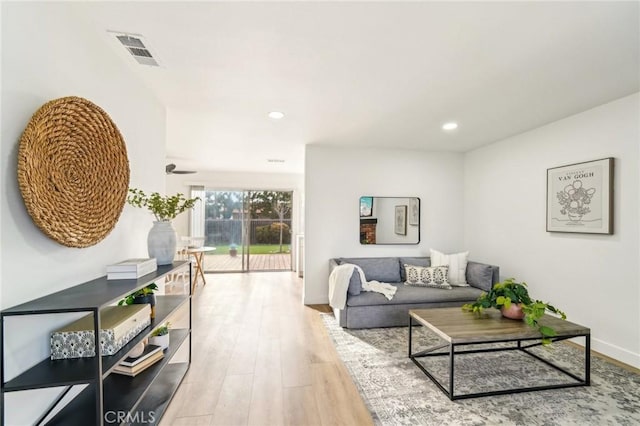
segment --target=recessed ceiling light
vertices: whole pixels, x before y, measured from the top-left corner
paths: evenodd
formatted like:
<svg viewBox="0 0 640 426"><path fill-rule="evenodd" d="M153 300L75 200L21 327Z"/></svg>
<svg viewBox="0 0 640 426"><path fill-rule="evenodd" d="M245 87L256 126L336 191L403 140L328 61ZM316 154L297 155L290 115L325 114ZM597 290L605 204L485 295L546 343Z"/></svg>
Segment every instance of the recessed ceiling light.
<svg viewBox="0 0 640 426"><path fill-rule="evenodd" d="M283 118L285 114L279 111L273 111L268 113L268 117L272 119L278 120Z"/></svg>
<svg viewBox="0 0 640 426"><path fill-rule="evenodd" d="M284 163L285 161L286 160L282 159L270 158L272 159L267 159L267 162L272 163Z"/></svg>
<svg viewBox="0 0 640 426"><path fill-rule="evenodd" d="M455 122L448 122L444 124L443 123L442 129L445 130L454 130L458 128L458 124Z"/></svg>

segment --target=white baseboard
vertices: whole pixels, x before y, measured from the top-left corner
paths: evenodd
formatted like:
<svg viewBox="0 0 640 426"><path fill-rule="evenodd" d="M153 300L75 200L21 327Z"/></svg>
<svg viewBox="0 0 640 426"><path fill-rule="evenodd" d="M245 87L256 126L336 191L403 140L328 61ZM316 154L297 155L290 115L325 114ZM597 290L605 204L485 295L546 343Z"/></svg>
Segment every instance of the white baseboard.
<svg viewBox="0 0 640 426"><path fill-rule="evenodd" d="M591 348L595 351L615 359L621 362L640 369L640 354L628 350L599 339L592 338Z"/></svg>
<svg viewBox="0 0 640 426"><path fill-rule="evenodd" d="M305 305L316 305L329 304L328 298L312 298L306 299L306 297L303 301L304 306Z"/></svg>
<svg viewBox="0 0 640 426"><path fill-rule="evenodd" d="M632 352L628 350L596 338L591 337L591 349L599 353L631 366L640 369L640 355ZM584 338L575 338L570 341L580 346L584 347Z"/></svg>

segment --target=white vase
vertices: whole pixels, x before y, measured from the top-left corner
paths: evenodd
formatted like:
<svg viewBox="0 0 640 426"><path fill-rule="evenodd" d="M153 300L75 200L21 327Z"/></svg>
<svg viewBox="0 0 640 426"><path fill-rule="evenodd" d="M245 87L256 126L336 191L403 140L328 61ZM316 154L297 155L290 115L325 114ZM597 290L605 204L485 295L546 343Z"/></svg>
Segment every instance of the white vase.
<svg viewBox="0 0 640 426"><path fill-rule="evenodd" d="M155 345L162 347L163 350L167 348L168 348L170 340L169 338L169 334L164 334L166 335L158 336L151 336L149 339L149 343Z"/></svg>
<svg viewBox="0 0 640 426"><path fill-rule="evenodd" d="M147 241L148 245L148 251L149 257L156 259L158 265L165 265L173 263L176 253L176 233L172 226L171 222L167 221L156 221L149 232Z"/></svg>

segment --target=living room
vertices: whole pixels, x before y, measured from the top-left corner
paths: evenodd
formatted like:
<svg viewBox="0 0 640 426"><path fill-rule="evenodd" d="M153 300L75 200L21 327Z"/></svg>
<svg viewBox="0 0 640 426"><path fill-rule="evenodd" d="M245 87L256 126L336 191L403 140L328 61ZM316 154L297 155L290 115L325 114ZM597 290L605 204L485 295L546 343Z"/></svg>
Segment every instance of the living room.
<svg viewBox="0 0 640 426"><path fill-rule="evenodd" d="M132 9L115 10L104 4L2 2L2 63L1 142L0 303L3 309L102 275L107 264L146 253L149 214L127 206L113 231L100 244L82 249L65 248L45 236L34 224L25 209L16 178L18 140L33 113L48 100L75 95L89 99L107 111L126 139L131 186L159 192L187 191L188 186L165 174L165 164L171 160L189 168L189 157L209 157L213 169L199 169L199 179L228 187L261 184L273 189L295 190L297 231L305 234L305 274L300 305L327 304L330 257L426 256L431 248L450 253L469 250L471 259L500 266L501 278L515 277L528 282L535 297L552 301L569 313L569 320L592 328L592 349L627 365L640 369L640 191L638 21L638 2L563 4L565 8L584 8L573 23L583 31L572 37L561 30L565 23L551 21L539 31L550 51L522 51L511 45L500 75L485 75L482 56L468 56L467 67L477 67L477 83L471 84L462 77L416 90L402 85L402 73L394 82L379 82L404 94L403 108L388 113L370 104L378 123L411 121L413 128L386 129L378 136L388 144L368 145L355 130L370 131L365 124L344 117L333 124L344 132L329 140L314 139L314 133L299 136L305 143L288 149L286 168L245 170L253 152L247 146L210 142L213 153L197 150L185 130L204 119L187 117L189 98L181 105L168 106L143 81L142 72L112 46L105 29L138 31L134 28L97 27L95 14L132 17ZM612 235L545 232L546 174L549 168L610 157L615 159ZM422 200L420 244L363 246L358 240L357 199L366 195L416 197ZM61 325L53 317L45 330L37 320L20 324L25 333L6 333L5 375L14 375L48 356L49 330ZM24 412L27 405L37 412L45 410L54 392L41 391L36 398L12 396L14 425L35 419ZM449 84L453 93L449 99L439 90L437 99L449 116L429 116L430 110L414 108L415 97L430 97L424 93ZM494 97L505 101L481 117L465 110L470 103L495 106ZM531 86L531 77L543 68L555 69L554 79ZM466 116L455 133L442 132L440 119L450 119ZM184 5L169 3L176 17L166 25L187 26L178 13ZM396 59L408 53L384 45L385 35L380 29L379 48L394 51ZM522 119L517 133L500 133L504 124ZM532 92L561 105L552 112L548 103L538 103ZM247 26L261 22L260 12L247 15ZM335 108L352 106L347 96L337 99ZM450 34L464 42L465 28L458 28ZM310 68L323 69L309 53ZM479 132L494 137L478 141L474 135ZM258 147L255 155L266 156L269 150ZM249 13L255 4L237 5ZM503 4L507 17L515 4ZM354 143L342 144L338 137L352 138ZM484 24L500 22L500 14ZM186 233L186 218L183 214L181 229ZM376 79L363 76L365 86ZM152 70L151 80L163 71ZM565 49L551 49L565 42ZM527 22L511 23L511 29ZM391 20L383 28L394 28ZM498 83L509 81L508 89Z"/></svg>

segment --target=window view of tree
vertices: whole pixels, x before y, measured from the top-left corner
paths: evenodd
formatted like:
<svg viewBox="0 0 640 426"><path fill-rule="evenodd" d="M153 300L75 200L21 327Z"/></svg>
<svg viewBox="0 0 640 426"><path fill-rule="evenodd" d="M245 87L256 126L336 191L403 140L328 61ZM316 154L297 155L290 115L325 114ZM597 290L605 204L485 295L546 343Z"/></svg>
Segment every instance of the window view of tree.
<svg viewBox="0 0 640 426"><path fill-rule="evenodd" d="M207 191L205 199L205 218L209 219L239 219L243 206L243 193L239 192L223 191L219 191L213 192ZM238 217L234 217L234 212Z"/></svg>
<svg viewBox="0 0 640 426"><path fill-rule="evenodd" d="M278 223L273 223L269 225L265 225L257 229L257 234L266 234L271 235L274 233L278 233L279 253L283 252L283 244L290 244L291 240L291 232L290 228L291 214L291 192L257 191L255 192L249 192L250 208L251 218L259 218L263 219L267 218L274 219L278 219ZM287 219L288 224L284 223Z"/></svg>
<svg viewBox="0 0 640 426"><path fill-rule="evenodd" d="M217 247L216 254L228 254L243 243L243 221L245 221L247 235L252 254L283 253L290 253L291 230L292 193L277 191L207 191L204 198L205 206L205 244Z"/></svg>

